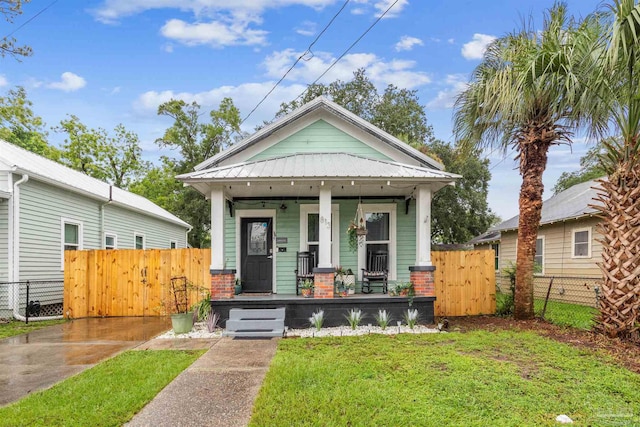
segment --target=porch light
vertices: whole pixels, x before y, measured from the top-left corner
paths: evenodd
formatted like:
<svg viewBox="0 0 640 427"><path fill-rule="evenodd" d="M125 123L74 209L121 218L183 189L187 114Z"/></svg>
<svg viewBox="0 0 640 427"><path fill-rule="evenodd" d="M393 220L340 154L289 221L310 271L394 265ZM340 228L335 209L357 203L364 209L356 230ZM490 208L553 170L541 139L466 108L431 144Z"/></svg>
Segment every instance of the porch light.
<svg viewBox="0 0 640 427"><path fill-rule="evenodd" d="M351 181L351 185L353 186L354 185L354 181Z"/></svg>
<svg viewBox="0 0 640 427"><path fill-rule="evenodd" d="M321 181L321 186L324 186L324 181Z"/></svg>
<svg viewBox="0 0 640 427"><path fill-rule="evenodd" d="M387 182L387 186L390 186L390 182L389 179Z"/></svg>
<svg viewBox="0 0 640 427"><path fill-rule="evenodd" d="M249 187L251 185L250 182L247 182L247 186Z"/></svg>
<svg viewBox="0 0 640 427"><path fill-rule="evenodd" d="M294 184L294 181L291 181L291 186L295 185Z"/></svg>

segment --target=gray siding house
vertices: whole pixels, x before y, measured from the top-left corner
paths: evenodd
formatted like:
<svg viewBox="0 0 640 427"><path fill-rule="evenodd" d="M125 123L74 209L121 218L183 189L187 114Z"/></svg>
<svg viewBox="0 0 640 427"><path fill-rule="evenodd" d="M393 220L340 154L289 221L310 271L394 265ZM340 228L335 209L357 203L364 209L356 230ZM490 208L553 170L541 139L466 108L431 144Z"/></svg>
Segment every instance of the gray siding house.
<svg viewBox="0 0 640 427"><path fill-rule="evenodd" d="M62 303L64 250L111 249L184 248L187 244L187 235L190 225L145 198L123 190L25 150L0 139L0 317L5 317L26 303L18 296L17 286L10 283L30 281L46 281L57 282L54 288L40 294L34 284L33 299L44 305Z"/></svg>

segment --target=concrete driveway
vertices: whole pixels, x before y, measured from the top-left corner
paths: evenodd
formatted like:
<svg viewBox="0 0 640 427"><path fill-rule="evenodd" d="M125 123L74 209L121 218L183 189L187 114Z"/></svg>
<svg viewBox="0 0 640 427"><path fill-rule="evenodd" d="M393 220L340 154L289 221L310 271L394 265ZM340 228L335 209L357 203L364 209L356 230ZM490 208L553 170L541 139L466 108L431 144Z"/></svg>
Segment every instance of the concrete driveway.
<svg viewBox="0 0 640 427"><path fill-rule="evenodd" d="M166 318L152 317L132 317L130 318L98 318L74 320L63 324L49 327L23 335L0 340L0 406L17 400L34 391L44 389L68 377L76 374L118 353L135 347L170 328L170 322Z"/></svg>

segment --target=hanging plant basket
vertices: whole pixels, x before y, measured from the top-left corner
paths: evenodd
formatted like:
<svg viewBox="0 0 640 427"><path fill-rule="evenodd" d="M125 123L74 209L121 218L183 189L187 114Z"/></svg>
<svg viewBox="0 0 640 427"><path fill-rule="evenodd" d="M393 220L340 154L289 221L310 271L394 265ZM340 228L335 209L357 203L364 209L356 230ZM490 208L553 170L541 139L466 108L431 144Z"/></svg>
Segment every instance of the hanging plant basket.
<svg viewBox="0 0 640 427"><path fill-rule="evenodd" d="M366 228L364 228L358 227L356 230L356 235L360 236L364 236L367 235L368 231Z"/></svg>
<svg viewBox="0 0 640 427"><path fill-rule="evenodd" d="M364 214L362 208L361 204L359 203L357 208L355 217L350 223L349 227L347 229L347 233L349 237L349 245L352 252L356 252L358 248L363 242L364 238L362 237L367 235L366 223Z"/></svg>

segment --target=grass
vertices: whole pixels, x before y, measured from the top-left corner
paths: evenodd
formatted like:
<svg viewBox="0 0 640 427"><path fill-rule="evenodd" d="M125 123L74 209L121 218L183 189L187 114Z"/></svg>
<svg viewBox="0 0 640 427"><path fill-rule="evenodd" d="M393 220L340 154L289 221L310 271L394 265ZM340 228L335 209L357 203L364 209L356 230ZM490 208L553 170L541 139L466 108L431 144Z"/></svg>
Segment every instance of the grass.
<svg viewBox="0 0 640 427"><path fill-rule="evenodd" d="M45 327L62 323L64 323L68 320L60 319L61 320L31 321L28 325L20 321L12 320L7 323L0 324L0 339L7 338L13 336L35 331L41 329Z"/></svg>
<svg viewBox="0 0 640 427"><path fill-rule="evenodd" d="M32 394L13 404L0 409L0 426L18 427L23 426L119 426L126 422L180 373L196 360L205 351L184 351L167 350L163 351L129 351L121 354L77 375L61 382L49 389Z"/></svg>
<svg viewBox="0 0 640 427"><path fill-rule="evenodd" d="M559 326L568 326L590 331L594 323L594 317L598 314L598 310L592 307L553 301L549 301L547 305L546 311L544 319ZM544 304L544 300L534 300L534 310L537 315L541 315Z"/></svg>
<svg viewBox="0 0 640 427"><path fill-rule="evenodd" d="M636 426L640 421L640 402L637 398L637 391L640 387L640 376L615 365L607 356L583 350L542 337L532 332L508 331L493 332L475 331L466 333L384 336L375 335L324 339L292 339L282 340L256 401L250 426L326 426L331 425L374 426L533 426L556 425L555 419L558 414L567 414L579 425L602 425L614 421Z"/></svg>

